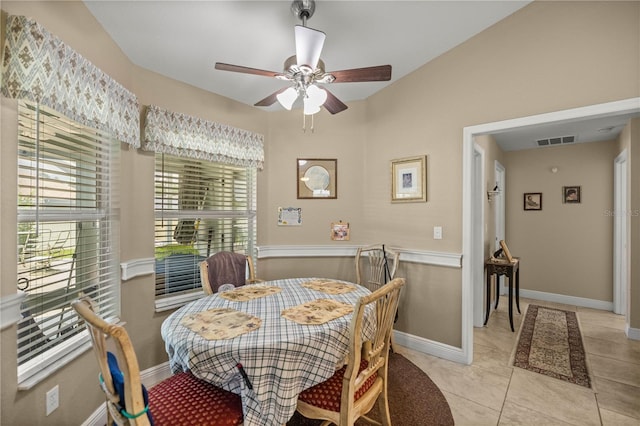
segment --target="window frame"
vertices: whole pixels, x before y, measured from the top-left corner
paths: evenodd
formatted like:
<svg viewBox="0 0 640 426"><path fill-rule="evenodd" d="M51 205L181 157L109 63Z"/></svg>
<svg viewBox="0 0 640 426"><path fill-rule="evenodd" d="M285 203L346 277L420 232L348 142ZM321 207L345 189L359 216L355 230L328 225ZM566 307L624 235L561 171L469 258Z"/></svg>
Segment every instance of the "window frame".
<svg viewBox="0 0 640 426"><path fill-rule="evenodd" d="M16 195L16 209L17 279L26 278L26 284L34 286L22 290L25 294L19 309L18 333L16 345L18 390L28 390L90 348L91 344L88 333L70 305L80 290L99 295L101 312L112 322L119 322L120 303L119 256L119 222L117 207L119 142L104 132L81 124L51 109L30 101L17 101L18 117ZM64 227L74 228L77 238L53 248L55 237L42 241L48 245L43 257L45 262L56 262L62 273L49 265L38 264L43 259L27 260L20 256L21 244L26 245L25 228L34 235L45 234L45 226L51 227L47 231L62 234ZM68 164L68 169L52 167L57 160L61 164ZM24 354L25 348L36 347L34 354ZM37 325L19 326L29 318ZM36 303L26 304L30 294ZM47 329L56 327L58 332L47 333ZM57 281L51 284L45 274ZM56 297L56 291L63 293L63 298ZM36 330L41 336L33 336ZM17 356L22 352L22 360Z"/></svg>
<svg viewBox="0 0 640 426"><path fill-rule="evenodd" d="M233 165L220 163L157 152L154 170L154 210L155 224L154 237L155 302L156 311L163 311L179 307L204 295L200 282L199 263L217 251L229 251L240 252L250 255L255 259L257 254L257 171L255 167ZM167 261L162 268L158 262L163 260L158 249L172 245L177 247L169 236L171 234L176 242L176 226L181 223L187 224L186 230L194 232L196 238L181 238L184 246L190 244L198 252L193 254L195 261L185 260L187 271L194 278L186 280L186 288L173 294L170 289L171 284L161 280L168 278L159 272L171 267ZM244 244L224 243L224 232L205 241L208 230L214 229L213 223L224 223L219 229L227 229L227 238L230 232L234 233L236 228L240 228L245 237ZM187 177L186 166L199 172L197 179ZM160 285L166 285L164 294L159 289ZM191 198L182 198L190 190ZM191 227L195 223L195 232Z"/></svg>

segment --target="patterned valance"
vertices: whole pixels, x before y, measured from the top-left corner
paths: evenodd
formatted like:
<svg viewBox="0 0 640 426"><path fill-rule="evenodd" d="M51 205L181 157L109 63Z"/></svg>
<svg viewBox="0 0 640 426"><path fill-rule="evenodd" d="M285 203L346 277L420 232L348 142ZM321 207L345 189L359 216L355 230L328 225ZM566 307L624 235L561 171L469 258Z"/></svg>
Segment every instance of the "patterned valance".
<svg viewBox="0 0 640 426"><path fill-rule="evenodd" d="M140 144L139 104L137 97L33 20L22 16L8 16L6 40L3 52L2 83L0 89L3 95L10 98L27 99L47 106L84 125L108 132L118 140L129 144L137 148Z"/></svg>
<svg viewBox="0 0 640 426"><path fill-rule="evenodd" d="M152 105L147 108L142 149L152 151L214 162L257 168L262 170L264 161L263 135L179 113L168 111Z"/></svg>

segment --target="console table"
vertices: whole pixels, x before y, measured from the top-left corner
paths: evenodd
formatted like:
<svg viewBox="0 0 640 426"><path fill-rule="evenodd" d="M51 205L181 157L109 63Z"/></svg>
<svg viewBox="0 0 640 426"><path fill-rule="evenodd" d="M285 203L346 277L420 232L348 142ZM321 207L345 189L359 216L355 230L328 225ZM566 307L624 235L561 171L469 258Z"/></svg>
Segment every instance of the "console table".
<svg viewBox="0 0 640 426"><path fill-rule="evenodd" d="M513 298L514 276L515 274L515 296L518 313L520 313L519 302L519 272L520 258L514 258L513 262L509 262L490 258L485 262L486 274L486 314L484 324L485 326L488 321L491 308L490 298L491 280L492 275L496 275L496 300L494 309L498 309L500 276L504 275L509 279L508 288L509 308L508 306L509 319L512 332L514 331L513 320Z"/></svg>

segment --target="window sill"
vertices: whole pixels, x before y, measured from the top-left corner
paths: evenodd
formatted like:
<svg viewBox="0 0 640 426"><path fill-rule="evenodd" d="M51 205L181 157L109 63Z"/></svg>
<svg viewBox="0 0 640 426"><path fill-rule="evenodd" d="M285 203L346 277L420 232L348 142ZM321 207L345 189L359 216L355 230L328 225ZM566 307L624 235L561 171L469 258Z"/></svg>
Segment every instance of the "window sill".
<svg viewBox="0 0 640 426"><path fill-rule="evenodd" d="M178 308L194 300L196 300L205 296L203 291L198 291L200 292L196 292L175 296L167 297L160 299L155 299L155 312L162 312Z"/></svg>
<svg viewBox="0 0 640 426"><path fill-rule="evenodd" d="M24 391L30 389L60 369L68 364L84 352L91 349L91 342L88 333L83 333L75 338L71 339L60 347L52 350L53 353L47 352L35 359L28 362L24 365L18 367L18 391Z"/></svg>

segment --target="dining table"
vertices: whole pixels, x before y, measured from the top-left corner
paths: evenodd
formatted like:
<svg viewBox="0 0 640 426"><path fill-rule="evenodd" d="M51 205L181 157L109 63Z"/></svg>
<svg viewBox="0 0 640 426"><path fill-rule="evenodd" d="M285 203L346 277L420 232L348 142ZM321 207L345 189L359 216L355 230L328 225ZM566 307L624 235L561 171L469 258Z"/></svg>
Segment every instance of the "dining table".
<svg viewBox="0 0 640 426"><path fill-rule="evenodd" d="M161 331L172 372L190 371L197 377L241 396L245 426L284 426L295 413L298 395L304 390L328 379L343 365L349 350L349 328L355 305L360 297L371 293L367 288L353 283L332 279L311 277L280 279L242 286L232 290L212 294L193 301L176 310L163 321ZM364 338L372 336L376 326L375 311L371 309L365 313Z"/></svg>

